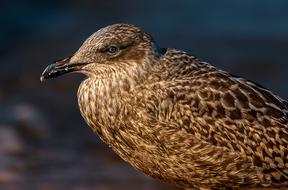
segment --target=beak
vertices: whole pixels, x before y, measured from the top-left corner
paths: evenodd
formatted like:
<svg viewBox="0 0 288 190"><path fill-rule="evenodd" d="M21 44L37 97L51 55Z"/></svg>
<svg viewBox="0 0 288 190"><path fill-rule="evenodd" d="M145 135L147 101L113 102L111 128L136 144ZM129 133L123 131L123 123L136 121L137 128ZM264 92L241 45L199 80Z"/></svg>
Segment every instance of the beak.
<svg viewBox="0 0 288 190"><path fill-rule="evenodd" d="M55 78L61 75L72 72L78 71L87 63L70 63L70 60L72 56L69 57L59 61L57 61L53 64L47 66L43 72L40 78L41 83L42 82L46 80L46 79Z"/></svg>

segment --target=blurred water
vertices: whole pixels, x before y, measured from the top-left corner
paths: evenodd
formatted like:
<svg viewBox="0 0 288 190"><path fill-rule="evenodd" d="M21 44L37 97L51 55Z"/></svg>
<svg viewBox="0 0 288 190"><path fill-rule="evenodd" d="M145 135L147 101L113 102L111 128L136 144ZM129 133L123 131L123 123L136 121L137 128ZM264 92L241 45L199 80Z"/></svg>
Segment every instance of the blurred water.
<svg viewBox="0 0 288 190"><path fill-rule="evenodd" d="M82 76L67 76L43 84L39 83L39 77L44 67L54 61L67 56L75 51L86 37L100 28L113 23L125 22L135 24L144 28L147 32L151 33L160 46L182 49L218 67L257 82L270 89L284 98L288 98L287 78L288 68L287 58L288 36L288 1L282 0L272 1L268 0L216 1L211 0L195 1L156 1L148 0L130 1L126 0L118 1L101 0L97 1L88 0L80 1L11 1L3 0L0 4L0 20L2 24L0 35L0 127L14 137L8 138L18 147L16 152L11 153L8 145L0 147L3 152L1 160L13 160L0 163L0 188L7 189L72 189L140 189L168 189L168 187L137 172L118 158L89 131L79 113L77 105L76 92ZM22 118L19 112L19 106L23 112L29 112L29 117Z"/></svg>

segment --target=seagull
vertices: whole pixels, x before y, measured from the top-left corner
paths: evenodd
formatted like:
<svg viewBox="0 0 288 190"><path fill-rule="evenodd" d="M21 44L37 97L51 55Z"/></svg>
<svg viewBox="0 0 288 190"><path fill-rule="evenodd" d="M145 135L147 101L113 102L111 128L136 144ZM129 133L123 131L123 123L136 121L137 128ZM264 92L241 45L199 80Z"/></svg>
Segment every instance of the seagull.
<svg viewBox="0 0 288 190"><path fill-rule="evenodd" d="M71 56L48 66L41 75L41 81L69 73L82 73L87 77L80 85L78 92L78 102L81 114L90 128L124 160L131 164L135 168L150 176L186 189L232 189L260 187L277 188L288 187L288 102L261 86L253 82L221 70L183 51L171 48L160 48L150 35L138 27L130 24L115 24L103 28L88 37L79 49Z"/></svg>

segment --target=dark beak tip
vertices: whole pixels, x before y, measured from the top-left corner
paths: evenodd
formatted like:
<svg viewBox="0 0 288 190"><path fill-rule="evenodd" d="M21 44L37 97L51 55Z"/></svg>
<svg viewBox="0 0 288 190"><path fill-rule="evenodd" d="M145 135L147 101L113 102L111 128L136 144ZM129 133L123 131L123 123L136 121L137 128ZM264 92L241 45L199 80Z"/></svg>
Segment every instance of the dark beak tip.
<svg viewBox="0 0 288 190"><path fill-rule="evenodd" d="M40 78L40 82L44 82L46 80L44 76L42 75Z"/></svg>
<svg viewBox="0 0 288 190"><path fill-rule="evenodd" d="M52 65L48 65L44 70L40 77L40 81L43 82L48 78L50 74L53 69L53 66Z"/></svg>
<svg viewBox="0 0 288 190"><path fill-rule="evenodd" d="M71 57L68 57L68 58L58 61L57 61L53 64L48 65L44 70L40 78L40 81L43 82L47 79L54 78L55 78L62 75L67 73L76 71L80 69L81 67L82 66L86 64L82 63L71 63L69 62Z"/></svg>

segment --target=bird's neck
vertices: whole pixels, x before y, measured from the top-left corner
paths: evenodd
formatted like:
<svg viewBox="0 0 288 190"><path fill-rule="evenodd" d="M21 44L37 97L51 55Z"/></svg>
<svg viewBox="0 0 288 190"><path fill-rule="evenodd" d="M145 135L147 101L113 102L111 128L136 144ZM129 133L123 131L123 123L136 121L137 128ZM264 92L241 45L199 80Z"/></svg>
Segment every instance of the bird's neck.
<svg viewBox="0 0 288 190"><path fill-rule="evenodd" d="M130 73L138 73L137 75L133 75L123 71L123 73L118 73L109 77L103 78L91 77L82 82L78 90L78 102L81 113L86 122L94 132L98 134L103 141L109 144L114 140L110 139L112 135L113 131L117 131L117 126L118 128L117 122L122 118L129 113L125 112L127 104L126 103L131 96L131 91L137 86L144 81L146 77L140 70L138 71L134 71Z"/></svg>
<svg viewBox="0 0 288 190"><path fill-rule="evenodd" d="M135 81L131 79L124 79L120 80L116 78L106 78L102 79L98 78L89 78L82 82L78 90L78 101L82 115L85 117L89 115L93 114L98 117L97 113L98 114L110 115L114 114L115 109L121 102L123 98L130 90L135 85Z"/></svg>

